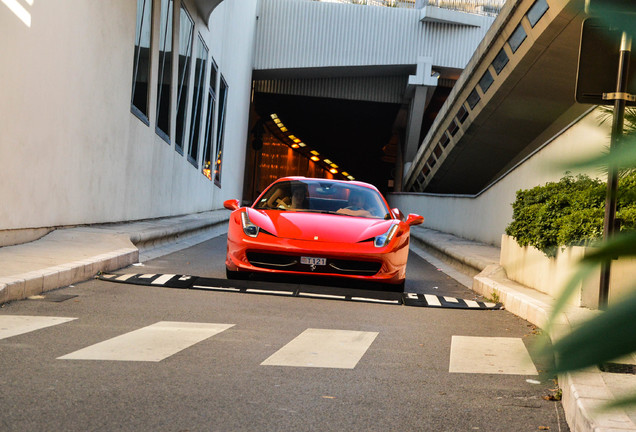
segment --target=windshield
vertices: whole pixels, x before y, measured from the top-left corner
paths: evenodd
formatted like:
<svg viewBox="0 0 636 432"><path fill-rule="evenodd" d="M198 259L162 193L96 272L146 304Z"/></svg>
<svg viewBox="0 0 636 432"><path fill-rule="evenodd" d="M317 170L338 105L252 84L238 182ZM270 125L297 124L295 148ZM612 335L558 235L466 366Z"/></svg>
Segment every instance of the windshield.
<svg viewBox="0 0 636 432"><path fill-rule="evenodd" d="M294 180L275 183L268 189L253 207L258 209L328 213L353 216L383 219L390 219L391 216L384 200L377 191L362 186L351 184L317 180Z"/></svg>

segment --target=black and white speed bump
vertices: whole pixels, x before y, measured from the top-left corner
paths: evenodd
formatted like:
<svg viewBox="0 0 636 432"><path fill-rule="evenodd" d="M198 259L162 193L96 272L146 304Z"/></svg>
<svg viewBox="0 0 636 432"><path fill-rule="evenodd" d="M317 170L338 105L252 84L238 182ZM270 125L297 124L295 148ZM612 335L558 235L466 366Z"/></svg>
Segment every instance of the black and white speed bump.
<svg viewBox="0 0 636 432"><path fill-rule="evenodd" d="M484 310L495 310L504 308L501 303L491 303L437 295L413 293L402 293L356 289L277 283L262 281L233 280L174 274L116 274L102 273L97 276L99 280L130 284L170 288L203 290L252 294L284 296L373 303L382 304L461 309Z"/></svg>

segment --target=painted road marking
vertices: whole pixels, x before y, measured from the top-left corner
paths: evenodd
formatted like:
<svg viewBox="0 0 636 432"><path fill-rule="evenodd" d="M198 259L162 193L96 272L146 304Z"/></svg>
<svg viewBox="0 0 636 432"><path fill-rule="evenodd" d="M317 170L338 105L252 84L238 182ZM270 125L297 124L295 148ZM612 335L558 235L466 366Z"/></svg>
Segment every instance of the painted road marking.
<svg viewBox="0 0 636 432"><path fill-rule="evenodd" d="M116 337L60 357L58 359L89 360L137 361L158 362L212 336L226 330L235 324L228 324L174 322L163 321Z"/></svg>
<svg viewBox="0 0 636 432"><path fill-rule="evenodd" d="M211 286L193 285L193 288L199 289L210 290L227 291L236 292L240 292L240 289L236 288L226 287L215 287Z"/></svg>
<svg viewBox="0 0 636 432"><path fill-rule="evenodd" d="M323 298L328 299L332 299L345 300L346 298L345 296L339 295L322 294L314 293L308 293L300 292L299 291L298 296L302 297Z"/></svg>
<svg viewBox="0 0 636 432"><path fill-rule="evenodd" d="M255 289L246 289L247 294L248 293L265 294L282 295L286 295L290 296L294 295L294 292L290 291L277 291L273 290Z"/></svg>
<svg viewBox="0 0 636 432"><path fill-rule="evenodd" d="M126 281L132 277L136 275L134 274L125 274L121 276L116 278L117 281Z"/></svg>
<svg viewBox="0 0 636 432"><path fill-rule="evenodd" d="M353 301L372 302L376 303L395 304L399 304L401 303L397 300L392 300L378 299L362 297L351 297L352 302Z"/></svg>
<svg viewBox="0 0 636 432"><path fill-rule="evenodd" d="M163 285L175 276L177 275L173 274L165 274L163 275L162 275L156 279L150 284L154 285Z"/></svg>
<svg viewBox="0 0 636 432"><path fill-rule="evenodd" d="M77 318L58 317L38 316L1 315L0 318L0 339L3 339L26 333L71 321Z"/></svg>
<svg viewBox="0 0 636 432"><path fill-rule="evenodd" d="M264 361L260 365L277 366L353 369L378 335L378 332L368 332L341 330L319 329L307 329L274 354Z"/></svg>
<svg viewBox="0 0 636 432"><path fill-rule="evenodd" d="M454 373L510 374L515 375L539 375L521 338L487 337L452 336L449 372Z"/></svg>
<svg viewBox="0 0 636 432"><path fill-rule="evenodd" d="M426 294L424 296L429 306L441 306L441 302L440 302L438 297L434 295Z"/></svg>

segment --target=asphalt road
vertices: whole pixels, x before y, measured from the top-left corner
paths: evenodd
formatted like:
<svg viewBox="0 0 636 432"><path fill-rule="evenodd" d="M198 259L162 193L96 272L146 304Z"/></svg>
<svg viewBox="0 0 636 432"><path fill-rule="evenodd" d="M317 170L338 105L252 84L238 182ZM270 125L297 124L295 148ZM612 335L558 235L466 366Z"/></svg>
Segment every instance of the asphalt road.
<svg viewBox="0 0 636 432"><path fill-rule="evenodd" d="M49 293L42 298L9 303L0 309L0 333L5 319L20 317L66 317L74 320L0 339L0 430L7 431L146 431L507 431L568 431L561 404L544 398L554 394L555 382L540 372L548 366L531 348L540 339L532 325L503 310L494 311L423 308L370 303L152 287L93 280ZM226 325L223 330L156 361L81 360L84 348L166 322L193 325L197 323ZM224 278L224 236L117 273L171 273ZM486 352L472 360L473 352L457 351L460 339L478 348L489 341L518 341L528 349L539 375L480 371L484 360L496 363L505 349ZM474 299L474 293L413 253L409 256L407 291ZM315 365L287 366L278 360L282 353L294 358L303 347L291 353L284 348L313 331L329 335L324 345L311 346L305 354L316 359ZM344 359L350 364L321 365L321 349L329 350L332 335L351 337L338 345L346 354L328 352L327 361ZM448 372L464 359L474 372ZM168 345L175 337L164 340L154 334L141 342L157 339L157 345ZM120 353L111 346L112 356Z"/></svg>

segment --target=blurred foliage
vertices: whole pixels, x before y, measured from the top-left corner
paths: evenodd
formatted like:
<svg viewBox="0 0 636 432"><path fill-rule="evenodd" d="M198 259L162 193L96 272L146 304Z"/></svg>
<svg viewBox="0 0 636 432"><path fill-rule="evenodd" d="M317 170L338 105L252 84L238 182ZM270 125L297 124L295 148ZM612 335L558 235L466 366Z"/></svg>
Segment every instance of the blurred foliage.
<svg viewBox="0 0 636 432"><path fill-rule="evenodd" d="M545 348L545 352L556 360L554 373L570 372L604 364L636 351L636 277L634 285L628 294L623 297L620 302L611 301L609 307L591 319L575 327L572 331ZM575 167L611 167L620 170L623 182L619 184L619 200L617 206L622 206L622 210L617 214L624 222L633 226L635 216L633 207L636 197L633 192L620 190L625 188L632 190L636 181L633 174L636 170L636 112L634 108L628 108L625 113L624 138L612 151L595 159L577 163ZM596 248L582 259L577 270L553 305L545 330L545 334L550 334L551 329L568 300L582 281L592 276L601 265L613 259L636 257L636 231L622 231L604 241L598 243ZM612 26L624 30L634 38L636 34L636 2L627 7L627 2L619 2L591 0L591 4L596 6L595 10L588 10ZM636 392L610 403L605 407L628 406L636 405ZM601 108L608 120L613 113L611 109ZM622 7L614 9L616 4ZM620 9L629 7L628 11Z"/></svg>

